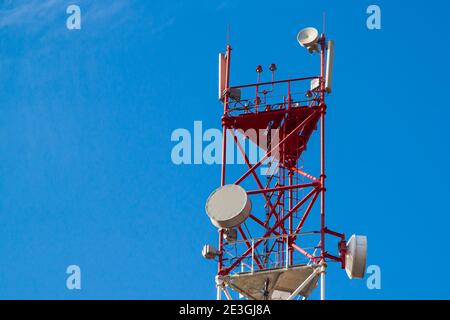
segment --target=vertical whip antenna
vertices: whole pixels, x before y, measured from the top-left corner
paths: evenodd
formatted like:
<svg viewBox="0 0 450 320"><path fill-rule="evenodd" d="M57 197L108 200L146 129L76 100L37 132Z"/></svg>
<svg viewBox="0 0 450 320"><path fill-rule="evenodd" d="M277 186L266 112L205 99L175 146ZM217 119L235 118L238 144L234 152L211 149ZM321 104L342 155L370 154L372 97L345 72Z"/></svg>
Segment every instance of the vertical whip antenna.
<svg viewBox="0 0 450 320"><path fill-rule="evenodd" d="M230 23L228 23L227 29L226 42L227 47L230 43Z"/></svg>

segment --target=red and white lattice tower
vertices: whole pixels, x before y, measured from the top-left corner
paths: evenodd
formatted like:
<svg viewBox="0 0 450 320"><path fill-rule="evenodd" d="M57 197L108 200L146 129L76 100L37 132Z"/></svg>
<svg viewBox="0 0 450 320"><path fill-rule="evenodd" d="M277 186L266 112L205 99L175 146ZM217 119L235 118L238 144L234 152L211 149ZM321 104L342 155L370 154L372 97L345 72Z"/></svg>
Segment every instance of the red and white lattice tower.
<svg viewBox="0 0 450 320"><path fill-rule="evenodd" d="M219 55L219 98L223 103L222 128L223 126L221 185L209 197L206 206L207 214L219 232L218 247L206 244L202 252L206 258L217 260L218 270L216 278L217 298L221 300L222 292L230 300L236 293L249 299L288 299L307 298L320 281L321 299L325 299L325 275L328 263L337 261L352 279L364 277L367 239L363 236L353 236L347 242L344 234L330 230L326 223L325 117L327 109L326 97L331 91L334 43L314 28L305 28L298 35L298 42L312 53L320 54L320 73L309 77L275 80L276 65L271 64L272 80L268 82L260 82L262 67L257 66L258 82L251 84L230 86L231 45L227 45L226 52ZM315 167L319 172L310 172L302 160L311 136L318 134L321 138L317 158L319 162ZM229 154L237 150L243 165L227 165ZM336 244L329 252L327 242ZM259 151L259 157L255 160L254 154L255 149ZM251 144L258 147L252 149Z"/></svg>

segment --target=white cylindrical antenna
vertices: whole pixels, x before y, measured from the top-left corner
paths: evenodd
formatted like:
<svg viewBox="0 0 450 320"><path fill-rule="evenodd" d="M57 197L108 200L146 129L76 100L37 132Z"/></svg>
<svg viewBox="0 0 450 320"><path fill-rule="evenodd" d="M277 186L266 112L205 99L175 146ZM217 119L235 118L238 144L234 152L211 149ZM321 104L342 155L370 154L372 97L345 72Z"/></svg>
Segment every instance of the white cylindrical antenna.
<svg viewBox="0 0 450 320"><path fill-rule="evenodd" d="M226 72L227 58L225 54L221 53L219 53L219 60L218 67L219 65L218 78L218 99L222 101L224 94L225 89L226 91Z"/></svg>
<svg viewBox="0 0 450 320"><path fill-rule="evenodd" d="M325 90L329 93L333 92L332 91L332 77L334 61L334 41L329 39L328 43L327 62L326 69Z"/></svg>

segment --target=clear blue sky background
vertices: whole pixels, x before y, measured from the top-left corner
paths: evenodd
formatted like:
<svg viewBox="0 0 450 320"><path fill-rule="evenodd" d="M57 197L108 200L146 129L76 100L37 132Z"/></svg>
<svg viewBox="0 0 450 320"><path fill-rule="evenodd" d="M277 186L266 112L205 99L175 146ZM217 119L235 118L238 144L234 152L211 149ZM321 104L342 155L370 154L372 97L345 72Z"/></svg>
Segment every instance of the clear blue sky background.
<svg viewBox="0 0 450 320"><path fill-rule="evenodd" d="M280 77L310 75L316 66L295 40L299 28L312 25L321 28L323 11L327 12L327 34L336 41L335 84L328 111L328 220L330 227L350 234L354 232L369 235L369 263L382 267L382 290L368 290L364 281L350 281L335 265L329 270L328 297L339 299L450 298L450 281L444 272L450 263L448 252L449 207L448 202L450 114L448 99L449 1L374 1L382 8L382 30L373 32L366 28L366 8L372 1L143 1L68 1L46 0L14 1L2 0L0 8L0 298L23 298L90 299L94 298L155 299L177 298L210 299L215 298L214 279L216 265L200 257L202 244L216 241L216 231L204 214L204 201L219 182L219 166L195 165L175 166L171 161L171 132L177 128L193 129L193 120L202 120L205 128L220 127L221 105L216 101L217 53L224 49L227 25L231 23L231 42L234 49L232 82L237 84L255 80L254 66L277 62ZM65 28L67 4L79 4L82 11L82 30L70 31ZM82 269L82 291L66 290L66 266L77 263Z"/></svg>

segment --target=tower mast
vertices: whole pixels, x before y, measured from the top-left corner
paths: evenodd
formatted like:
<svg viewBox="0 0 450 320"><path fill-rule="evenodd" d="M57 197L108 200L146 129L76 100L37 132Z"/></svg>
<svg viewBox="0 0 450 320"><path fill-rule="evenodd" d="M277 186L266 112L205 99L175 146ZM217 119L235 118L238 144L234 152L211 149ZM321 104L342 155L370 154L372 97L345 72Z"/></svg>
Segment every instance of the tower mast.
<svg viewBox="0 0 450 320"><path fill-rule="evenodd" d="M320 55L320 74L311 76L281 80L275 80L276 64L271 64L269 68L272 74L271 81L261 82L263 66L257 65L257 83L230 86L231 46L227 43L226 52L219 54L219 98L223 104L222 129L222 162L220 187L213 192L207 200L206 211L213 224L218 228L219 240L217 249L211 245L204 245L203 255L218 262L216 281L218 299L222 299L222 291L228 299L233 299L233 291L249 299L283 299L308 298L320 280L320 297L325 300L325 275L328 263L337 262L353 278L362 278L364 274L367 242L365 236L354 236L346 243L345 235L328 229L326 223L326 208L325 133L326 97L331 91L334 43L314 28L307 28L300 31L297 37L299 43L309 51ZM320 172L313 174L302 166L302 156L306 151L310 138L317 130L320 137ZM242 165L227 164L227 148L232 147L227 141L227 136L241 155ZM326 237L337 238L339 245L338 252L333 254L326 250ZM259 149L265 151L257 158L253 151ZM320 197L319 206L315 205ZM252 149L251 144L258 146Z"/></svg>

